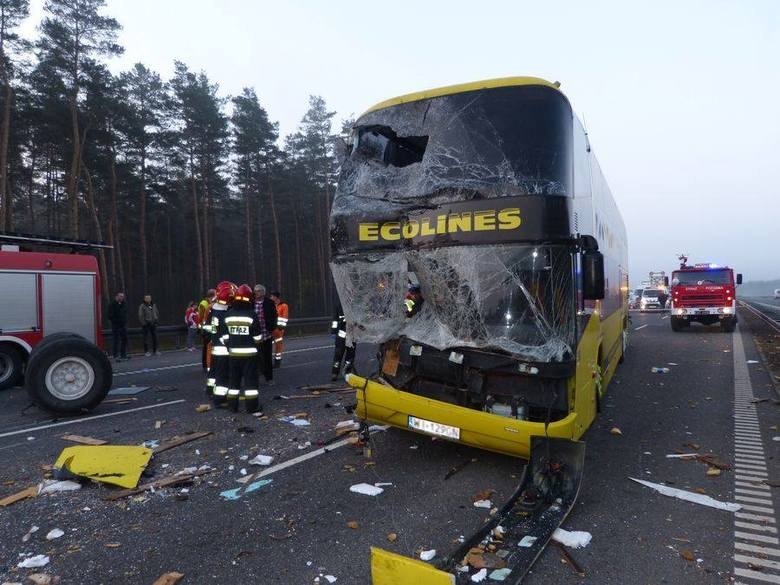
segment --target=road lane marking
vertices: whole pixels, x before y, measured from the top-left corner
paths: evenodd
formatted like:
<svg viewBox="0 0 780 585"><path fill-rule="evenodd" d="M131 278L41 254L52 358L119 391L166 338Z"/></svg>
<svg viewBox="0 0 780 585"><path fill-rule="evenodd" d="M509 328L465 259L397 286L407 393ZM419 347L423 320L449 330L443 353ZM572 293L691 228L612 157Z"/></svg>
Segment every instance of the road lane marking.
<svg viewBox="0 0 780 585"><path fill-rule="evenodd" d="M634 331L637 331L644 328L648 326L648 324L645 324L635 328Z"/></svg>
<svg viewBox="0 0 780 585"><path fill-rule="evenodd" d="M742 502L742 511L735 513L734 526L734 575L743 579L780 584L780 562L739 553L754 553L762 557L769 555L780 556L780 542L776 536L777 532L774 507L771 490L764 483L752 483L768 477L760 425L754 402L754 394L749 375L741 334L738 330L732 334L732 350L734 369L734 405L735 501ZM755 542L777 546L758 546Z"/></svg>
<svg viewBox="0 0 780 585"><path fill-rule="evenodd" d="M156 367L158 368L147 368L140 370L121 372L115 372L113 377L150 373L175 369L187 368L197 366L202 366L202 362L193 362L184 364ZM303 348L292 350L285 350L284 355L326 349L333 349L334 345L329 345L325 346L319 346L308 348ZM282 366L281 369L285 369L289 367L298 367L301 365L299 364L295 366Z"/></svg>
<svg viewBox="0 0 780 585"><path fill-rule="evenodd" d="M172 401L113 412L65 421L57 422L0 434L0 438L39 431L47 429L90 421L110 417L156 408L182 403L187 401L184 399L181 399Z"/></svg>

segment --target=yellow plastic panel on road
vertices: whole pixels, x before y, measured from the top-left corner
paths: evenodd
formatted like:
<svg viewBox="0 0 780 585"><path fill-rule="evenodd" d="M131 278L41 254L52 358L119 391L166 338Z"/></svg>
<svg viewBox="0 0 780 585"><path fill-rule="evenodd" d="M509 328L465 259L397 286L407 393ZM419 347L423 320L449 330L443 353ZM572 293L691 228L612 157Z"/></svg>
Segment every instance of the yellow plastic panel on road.
<svg viewBox="0 0 780 585"><path fill-rule="evenodd" d="M437 569L422 561L406 557L371 546L371 559L372 585L454 585L456 581L454 575Z"/></svg>
<svg viewBox="0 0 780 585"><path fill-rule="evenodd" d="M54 465L55 468L64 470L74 475L126 488L135 488L153 453L151 449L139 446L128 446L107 445L103 446L78 446L68 447L63 450Z"/></svg>

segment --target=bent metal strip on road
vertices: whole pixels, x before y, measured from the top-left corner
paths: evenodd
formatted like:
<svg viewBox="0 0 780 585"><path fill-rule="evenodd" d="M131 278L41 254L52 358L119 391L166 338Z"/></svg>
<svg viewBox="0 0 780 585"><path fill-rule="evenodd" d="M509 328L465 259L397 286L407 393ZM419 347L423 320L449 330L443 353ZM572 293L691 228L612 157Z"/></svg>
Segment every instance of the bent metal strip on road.
<svg viewBox="0 0 780 585"><path fill-rule="evenodd" d="M187 401L184 399L180 399L172 401L129 409L86 417L77 418L70 420L52 423L28 428L0 434L0 438L39 431L52 428L74 424L78 424L93 420L116 416L156 408L182 403Z"/></svg>

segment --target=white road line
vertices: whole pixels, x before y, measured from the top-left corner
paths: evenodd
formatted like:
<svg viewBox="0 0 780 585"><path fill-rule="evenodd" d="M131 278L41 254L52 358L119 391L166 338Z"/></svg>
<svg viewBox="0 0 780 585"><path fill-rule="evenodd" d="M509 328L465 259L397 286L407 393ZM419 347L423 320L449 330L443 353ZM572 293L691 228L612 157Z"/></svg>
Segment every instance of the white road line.
<svg viewBox="0 0 780 585"><path fill-rule="evenodd" d="M89 421L126 414L156 408L182 403L187 401L184 399L180 399L172 401L150 405L119 411L92 416L80 418L43 425L38 426L6 433L0 434L0 438L39 431L51 428L82 423Z"/></svg>
<svg viewBox="0 0 780 585"><path fill-rule="evenodd" d="M767 485L762 482L755 482L735 481L735 485L738 486L747 487L753 489L758 489L762 490L766 492L770 492L771 488Z"/></svg>
<svg viewBox="0 0 780 585"><path fill-rule="evenodd" d="M192 367L197 366L202 366L201 362L190 363L167 366L163 366L155 368L146 368L138 370L123 372L114 372L114 377L133 375L147 373ZM329 345L325 346L319 346L308 348L304 348L292 350L286 350L283 355L326 349L333 349L333 345ZM284 369L290 367L299 367L297 366L288 366L286 365L281 367Z"/></svg>
<svg viewBox="0 0 780 585"><path fill-rule="evenodd" d="M734 559L735 561L769 568L780 569L780 562L763 559L759 557L755 557L743 555L735 554Z"/></svg>
<svg viewBox="0 0 780 585"><path fill-rule="evenodd" d="M637 331L642 329L648 326L648 324L645 324L635 328L634 331Z"/></svg>
<svg viewBox="0 0 780 585"><path fill-rule="evenodd" d="M770 526L763 525L752 523L735 521L735 526L749 530L753 530L759 532L766 532L774 534L777 534L777 528Z"/></svg>
<svg viewBox="0 0 780 585"><path fill-rule="evenodd" d="M732 350L734 369L735 412L734 416L735 488L734 500L742 503L742 510L735 513L734 528L735 550L759 555L735 554L733 574L737 577L768 583L780 583L780 575L772 572L780 568L780 561L758 558L768 555L780 556L780 549L755 545L751 542L780 545L777 535L774 506L771 491L767 485L745 483L763 477L768 477L760 425L753 403L754 395L747 366L741 334L738 330L732 334ZM746 563L749 568L743 568Z"/></svg>
<svg viewBox="0 0 780 585"><path fill-rule="evenodd" d="M780 545L780 540L776 537L767 536L758 534L746 533L748 532L735 531L734 536L738 538L745 540L753 540L770 544Z"/></svg>
<svg viewBox="0 0 780 585"><path fill-rule="evenodd" d="M780 557L780 549L755 545L747 543L743 543L737 542L735 545L735 549L769 556L775 556Z"/></svg>

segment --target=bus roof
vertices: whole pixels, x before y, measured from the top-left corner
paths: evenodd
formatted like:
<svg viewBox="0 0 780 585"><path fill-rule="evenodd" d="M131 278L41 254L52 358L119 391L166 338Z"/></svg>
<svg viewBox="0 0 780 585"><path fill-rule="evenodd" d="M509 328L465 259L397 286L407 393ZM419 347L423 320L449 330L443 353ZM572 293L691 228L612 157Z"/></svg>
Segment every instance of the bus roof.
<svg viewBox="0 0 780 585"><path fill-rule="evenodd" d="M550 82L541 78L526 76L522 77L505 77L440 87L403 95L380 102L366 110L362 115L375 111L402 104L419 101L436 97L485 89L514 86L537 85L546 86L559 91L560 83L556 82Z"/></svg>

